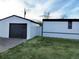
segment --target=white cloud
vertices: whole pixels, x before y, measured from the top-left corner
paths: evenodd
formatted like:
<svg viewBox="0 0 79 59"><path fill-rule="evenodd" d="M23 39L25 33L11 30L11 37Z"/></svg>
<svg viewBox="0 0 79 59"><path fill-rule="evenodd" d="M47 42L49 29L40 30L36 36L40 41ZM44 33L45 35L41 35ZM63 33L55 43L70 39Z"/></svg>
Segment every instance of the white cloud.
<svg viewBox="0 0 79 59"><path fill-rule="evenodd" d="M14 0L10 0L8 1L4 1L6 2L0 1L0 19L1 19L8 16L13 15L17 15L15 14L20 15L22 16L23 12L23 7L22 9L23 5L22 7L18 2L19 1Z"/></svg>
<svg viewBox="0 0 79 59"><path fill-rule="evenodd" d="M49 18L54 19L62 19L63 17L63 16L62 12L56 11L58 12L51 13Z"/></svg>
<svg viewBox="0 0 79 59"><path fill-rule="evenodd" d="M68 18L73 19L79 19L79 8L77 8L79 7L75 8L68 14Z"/></svg>

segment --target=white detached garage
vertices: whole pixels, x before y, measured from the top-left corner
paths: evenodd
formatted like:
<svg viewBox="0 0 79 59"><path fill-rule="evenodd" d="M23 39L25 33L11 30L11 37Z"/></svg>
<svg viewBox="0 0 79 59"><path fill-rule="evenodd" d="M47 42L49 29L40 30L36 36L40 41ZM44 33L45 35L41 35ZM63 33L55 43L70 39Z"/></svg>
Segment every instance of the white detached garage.
<svg viewBox="0 0 79 59"><path fill-rule="evenodd" d="M0 37L11 38L20 38L29 39L35 36L39 36L40 34L40 25L38 23L31 20L20 17L20 16L19 16L14 15L10 16L1 20L0 21Z"/></svg>
<svg viewBox="0 0 79 59"><path fill-rule="evenodd" d="M63 38L75 39L79 39L79 19L44 19L43 22L43 26L42 30L43 36L50 37Z"/></svg>

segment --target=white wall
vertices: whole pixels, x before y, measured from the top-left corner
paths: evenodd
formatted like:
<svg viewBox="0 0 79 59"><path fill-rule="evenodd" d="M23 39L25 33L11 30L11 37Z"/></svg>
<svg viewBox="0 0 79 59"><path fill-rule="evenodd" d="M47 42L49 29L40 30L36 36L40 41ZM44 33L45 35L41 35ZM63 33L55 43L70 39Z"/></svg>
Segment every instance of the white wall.
<svg viewBox="0 0 79 59"><path fill-rule="evenodd" d="M54 21L51 22L47 21L49 22L44 21L43 24L43 32L54 32L67 33L79 33L79 25L78 27L79 23L79 22L72 22L72 29L68 29L68 22L54 22L56 21L52 22ZM67 38L75 39L79 39L79 35L66 34L62 34L52 33L43 33L44 36L53 37Z"/></svg>
<svg viewBox="0 0 79 59"><path fill-rule="evenodd" d="M40 37L42 34L42 26L40 26L37 28L37 33L38 31Z"/></svg>
<svg viewBox="0 0 79 59"><path fill-rule="evenodd" d="M4 37L9 38L9 23L26 23L27 25L27 39L30 39L32 35L32 37L33 37L37 35L36 32L37 33L36 31L35 28L36 27L34 22L33 24L35 25L32 25L32 22L31 22L27 20L25 20L14 16L5 20L0 21L0 37ZM36 33L34 33L35 31ZM33 30L33 31L32 32L32 30Z"/></svg>
<svg viewBox="0 0 79 59"><path fill-rule="evenodd" d="M35 36L40 36L41 34L41 26L37 24L31 23L30 22L31 26L30 24L31 30L30 28L31 33L30 31L30 36L31 38Z"/></svg>
<svg viewBox="0 0 79 59"><path fill-rule="evenodd" d="M49 33L43 33L43 36L47 37L51 37L62 38L74 39L79 39L79 35L75 35L65 34L61 34Z"/></svg>

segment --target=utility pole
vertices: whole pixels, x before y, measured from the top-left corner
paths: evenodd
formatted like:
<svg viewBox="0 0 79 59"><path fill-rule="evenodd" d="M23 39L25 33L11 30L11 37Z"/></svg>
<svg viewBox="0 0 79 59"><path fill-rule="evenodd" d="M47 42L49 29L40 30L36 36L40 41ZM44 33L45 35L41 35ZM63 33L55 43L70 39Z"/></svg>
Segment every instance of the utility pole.
<svg viewBox="0 0 79 59"><path fill-rule="evenodd" d="M24 19L26 16L26 9L24 7Z"/></svg>

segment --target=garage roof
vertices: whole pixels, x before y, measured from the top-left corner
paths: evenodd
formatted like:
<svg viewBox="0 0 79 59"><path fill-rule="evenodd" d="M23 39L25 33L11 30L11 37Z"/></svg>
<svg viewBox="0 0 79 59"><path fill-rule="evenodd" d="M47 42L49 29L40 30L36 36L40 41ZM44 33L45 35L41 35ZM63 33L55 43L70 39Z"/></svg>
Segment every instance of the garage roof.
<svg viewBox="0 0 79 59"><path fill-rule="evenodd" d="M12 15L5 18L1 19L0 20L0 21L5 20L12 17L17 17L22 19L27 20L34 23L39 24L39 23L26 18L24 18L20 16L14 15Z"/></svg>

